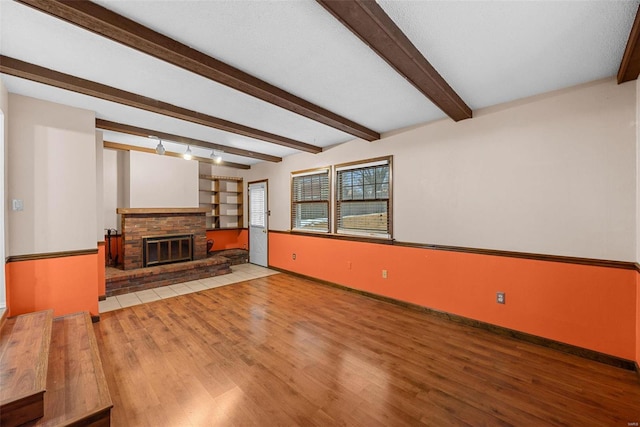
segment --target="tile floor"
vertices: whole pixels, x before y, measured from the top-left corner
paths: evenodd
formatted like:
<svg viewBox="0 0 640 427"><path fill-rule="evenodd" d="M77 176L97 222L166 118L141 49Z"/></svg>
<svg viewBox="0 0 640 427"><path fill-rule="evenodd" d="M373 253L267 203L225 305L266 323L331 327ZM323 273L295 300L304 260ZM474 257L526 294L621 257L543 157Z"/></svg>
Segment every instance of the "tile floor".
<svg viewBox="0 0 640 427"><path fill-rule="evenodd" d="M133 293L110 297L103 301L99 301L99 311L102 313L122 308L199 291L232 284L244 281L263 277L279 273L273 270L252 264L239 264L231 267L233 272L225 275L196 280L158 288L145 290Z"/></svg>

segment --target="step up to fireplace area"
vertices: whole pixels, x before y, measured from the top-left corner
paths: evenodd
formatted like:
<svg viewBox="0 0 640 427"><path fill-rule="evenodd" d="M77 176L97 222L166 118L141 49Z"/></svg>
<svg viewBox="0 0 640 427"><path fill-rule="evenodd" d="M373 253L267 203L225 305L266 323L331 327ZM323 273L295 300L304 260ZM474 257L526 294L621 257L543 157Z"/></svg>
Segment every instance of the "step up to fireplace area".
<svg viewBox="0 0 640 427"><path fill-rule="evenodd" d="M0 426L11 427L22 425L35 426L109 426L112 404L96 342L90 315L86 312L71 314L54 318L52 310L26 314L7 319L0 328Z"/></svg>
<svg viewBox="0 0 640 427"><path fill-rule="evenodd" d="M155 266L130 270L124 270L108 267L106 269L106 297L125 294L195 280L232 273L231 266L248 262L248 251L243 249L229 249L212 253L206 258L200 260Z"/></svg>
<svg viewBox="0 0 640 427"><path fill-rule="evenodd" d="M223 256L214 256L204 259L186 262L148 267L131 270L123 270L112 268L106 268L106 297L125 294L204 278L231 273L231 261Z"/></svg>

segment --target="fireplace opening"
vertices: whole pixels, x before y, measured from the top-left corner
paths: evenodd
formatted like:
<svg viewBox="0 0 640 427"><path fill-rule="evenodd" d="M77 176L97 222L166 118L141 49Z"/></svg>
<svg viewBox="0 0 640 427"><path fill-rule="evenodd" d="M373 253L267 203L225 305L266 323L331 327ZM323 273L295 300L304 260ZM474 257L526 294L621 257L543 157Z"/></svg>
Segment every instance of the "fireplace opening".
<svg viewBox="0 0 640 427"><path fill-rule="evenodd" d="M193 234L186 235L171 235L148 237L143 238L143 263L144 267L177 262L190 261L193 259Z"/></svg>

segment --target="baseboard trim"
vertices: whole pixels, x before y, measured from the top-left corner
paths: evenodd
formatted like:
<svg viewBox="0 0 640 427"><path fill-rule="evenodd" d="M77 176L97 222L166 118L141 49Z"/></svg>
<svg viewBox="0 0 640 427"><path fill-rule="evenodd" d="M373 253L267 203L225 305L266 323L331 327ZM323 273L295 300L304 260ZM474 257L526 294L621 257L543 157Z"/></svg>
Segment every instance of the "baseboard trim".
<svg viewBox="0 0 640 427"><path fill-rule="evenodd" d="M325 285L362 295L371 298L403 307L427 313L431 315L457 323L485 330L497 334L559 351L627 370L636 371L640 380L640 369L634 361L629 360L573 345L495 325L485 322L450 313L445 312L384 296L338 284L273 266L268 268Z"/></svg>

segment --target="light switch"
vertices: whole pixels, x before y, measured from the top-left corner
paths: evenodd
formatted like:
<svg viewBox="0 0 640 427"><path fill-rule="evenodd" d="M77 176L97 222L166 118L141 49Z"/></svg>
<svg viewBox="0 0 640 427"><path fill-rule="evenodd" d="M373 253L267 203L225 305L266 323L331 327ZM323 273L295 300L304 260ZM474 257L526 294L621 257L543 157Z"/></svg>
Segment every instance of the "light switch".
<svg viewBox="0 0 640 427"><path fill-rule="evenodd" d="M15 211L23 211L24 207L23 202L23 200L19 199L13 199L12 202L12 210Z"/></svg>

